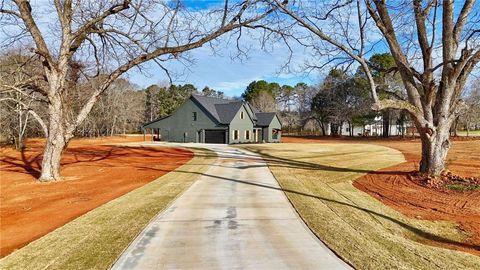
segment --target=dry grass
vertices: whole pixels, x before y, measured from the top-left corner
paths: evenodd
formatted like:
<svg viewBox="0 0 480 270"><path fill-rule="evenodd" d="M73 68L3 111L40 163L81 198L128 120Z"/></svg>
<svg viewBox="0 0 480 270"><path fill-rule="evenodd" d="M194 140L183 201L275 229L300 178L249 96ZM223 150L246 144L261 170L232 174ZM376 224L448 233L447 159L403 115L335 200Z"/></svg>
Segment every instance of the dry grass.
<svg viewBox="0 0 480 270"><path fill-rule="evenodd" d="M197 172L202 172L206 171L215 158L213 152L196 149L194 158L186 164L150 183L89 212L6 257L0 260L0 269L108 269L122 252L150 221L154 217L169 205L169 203L191 185L198 176Z"/></svg>
<svg viewBox="0 0 480 270"><path fill-rule="evenodd" d="M247 145L243 147L263 154L270 168L298 212L312 230L332 249L344 259L359 269L480 269L480 258L466 253L431 246L419 243L429 238L443 239L447 241L463 241L466 237L463 232L457 229L455 223L444 221L430 221L408 218L365 193L352 186L352 181L368 171L375 170L403 162L403 155L396 150L381 146L356 144L291 144Z"/></svg>
<svg viewBox="0 0 480 270"><path fill-rule="evenodd" d="M468 134L470 136L480 136L480 130L472 130L474 131L469 131ZM467 136L467 131L457 131L457 134L460 136Z"/></svg>

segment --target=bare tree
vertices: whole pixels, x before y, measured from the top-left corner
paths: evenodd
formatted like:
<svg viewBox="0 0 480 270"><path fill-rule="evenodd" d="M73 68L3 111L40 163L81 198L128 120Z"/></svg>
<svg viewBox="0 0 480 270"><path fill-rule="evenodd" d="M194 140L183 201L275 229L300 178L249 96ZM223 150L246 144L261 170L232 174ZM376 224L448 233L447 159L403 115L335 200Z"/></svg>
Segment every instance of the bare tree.
<svg viewBox="0 0 480 270"><path fill-rule="evenodd" d="M273 112L277 111L277 105L274 98L268 93L266 91L262 91L250 101L253 106L262 112Z"/></svg>
<svg viewBox="0 0 480 270"><path fill-rule="evenodd" d="M458 122L462 125L464 129L467 133L467 136L469 136L470 130L479 130L480 128L480 79L475 79L477 80L472 81L470 85L471 86L468 95L466 95L464 99L469 109L464 110L459 116Z"/></svg>
<svg viewBox="0 0 480 270"><path fill-rule="evenodd" d="M446 156L450 147L449 134L450 126L464 106L460 98L466 81L480 60L480 48L479 7L475 0L468 0L456 3L452 0L405 1L363 0L313 2L309 1L296 1L292 4L278 0L271 0L278 8L278 23L268 27L258 26L287 38L292 38L312 49L316 55L328 58L323 65L307 63L309 68L321 68L328 64L343 65L352 65L354 61L365 73L369 83L375 111L390 108L407 110L421 135L422 149L421 172L438 175L444 169ZM382 98L377 92L377 86L372 73L372 68L366 57L368 53L375 50L375 44L385 42L395 60L396 70L400 76L408 97L404 100L398 99ZM291 18L290 24L285 24L285 17ZM298 27L286 27L293 24Z"/></svg>
<svg viewBox="0 0 480 270"><path fill-rule="evenodd" d="M255 0L236 1L232 3L228 1L206 10L191 10L182 5L181 1L159 1L155 0L137 1L128 0L66 1L54 0L50 3L34 6L27 0L8 0L0 2L0 11L2 30L7 38L1 41L2 46L14 46L26 41L33 44L31 51L41 59L45 87L36 89L47 101L47 118L40 120L46 128L46 143L44 151L40 181L48 181L60 179L60 158L78 126L84 121L98 99L109 87L116 80L126 72L150 60L154 61L169 74L164 64L169 60L189 60L186 52L212 42L222 35L229 32L236 33L240 38L243 27L263 19L272 11L272 7L263 1ZM68 107L75 80L89 80L93 78L101 78L101 83L88 94L86 100L77 111L70 110ZM40 19L48 18L49 22L46 26L40 23ZM73 63L81 63L82 67L76 67Z"/></svg>
<svg viewBox="0 0 480 270"><path fill-rule="evenodd" d="M42 121L40 116L45 113L39 109L39 103L46 103L41 95L36 94L35 90L41 86L41 82L39 83L38 71L41 70L41 65L35 58L23 56L20 52L10 50L0 57L0 102L1 106L0 113L0 118L1 132L14 142L16 148L19 149L23 148L23 144L26 134L41 134L46 132L46 126L42 126Z"/></svg>

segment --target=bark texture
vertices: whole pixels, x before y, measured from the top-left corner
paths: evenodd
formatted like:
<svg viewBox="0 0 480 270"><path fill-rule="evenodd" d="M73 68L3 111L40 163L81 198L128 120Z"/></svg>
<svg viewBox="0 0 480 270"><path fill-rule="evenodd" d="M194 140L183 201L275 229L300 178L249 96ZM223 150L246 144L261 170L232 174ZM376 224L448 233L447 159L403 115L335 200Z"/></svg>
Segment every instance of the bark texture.
<svg viewBox="0 0 480 270"><path fill-rule="evenodd" d="M421 172L433 175L439 175L444 170L446 157L450 148L449 132L449 128L442 128L445 130L438 130L437 134L431 136L427 133L421 133L422 149L422 157L419 170Z"/></svg>

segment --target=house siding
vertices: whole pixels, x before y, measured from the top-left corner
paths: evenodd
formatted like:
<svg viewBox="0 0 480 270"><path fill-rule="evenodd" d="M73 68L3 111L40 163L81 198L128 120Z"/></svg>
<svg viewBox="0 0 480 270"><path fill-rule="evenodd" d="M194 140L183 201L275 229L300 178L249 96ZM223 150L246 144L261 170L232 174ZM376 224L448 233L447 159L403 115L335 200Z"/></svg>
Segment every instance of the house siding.
<svg viewBox="0 0 480 270"><path fill-rule="evenodd" d="M252 142L254 141L253 134L254 124L253 126L253 121L250 114L247 110L244 104L242 106L236 114L230 123L229 134L229 143L247 143ZM239 138L235 141L233 137L234 130L239 130ZM245 138L247 129L250 133L250 138L248 139ZM241 119L241 115L242 111L244 115L244 117L245 118Z"/></svg>
<svg viewBox="0 0 480 270"><path fill-rule="evenodd" d="M273 138L273 131L274 129L278 129L281 130L282 126L277 116L273 117L272 121L268 127L267 129L268 133L268 137L264 137L267 138L268 138L268 142L280 142L281 140L281 133L282 132L278 133L277 138Z"/></svg>
<svg viewBox="0 0 480 270"><path fill-rule="evenodd" d="M227 130L226 126L220 124L216 121L201 107L191 99L188 99L183 105L167 118L161 119L152 123L145 125L144 128L151 128L160 129L161 140L175 142L204 142L204 129L218 129ZM193 121L193 112L197 112L197 120Z"/></svg>
<svg viewBox="0 0 480 270"><path fill-rule="evenodd" d="M179 142L192 142L205 143L206 131L215 130L221 130L225 131L225 142L229 144L240 143L252 143L257 142L254 134L254 130L260 131L258 135L258 142L280 142L281 138L281 134L274 140L272 134L273 129L281 129L281 124L277 116L275 116L268 127L256 127L254 119L256 115L247 103L236 104L230 111L226 110L224 106L221 110L213 111L214 117L211 111L213 105L209 104L205 105L202 101L192 97L187 100L175 111L170 116L148 123L143 126L144 131L148 129L152 129L152 134L160 134L160 140L164 141ZM209 142L221 143L218 136L215 137L216 132L208 132L209 138ZM238 138L234 138L234 131L238 129ZM230 121L229 125L221 122ZM196 120L194 120L194 111L196 114ZM220 120L222 117L229 120ZM216 115L219 113L225 113L227 114ZM247 139L247 131L250 137ZM231 118L233 112L235 115ZM241 116L243 112L243 120Z"/></svg>

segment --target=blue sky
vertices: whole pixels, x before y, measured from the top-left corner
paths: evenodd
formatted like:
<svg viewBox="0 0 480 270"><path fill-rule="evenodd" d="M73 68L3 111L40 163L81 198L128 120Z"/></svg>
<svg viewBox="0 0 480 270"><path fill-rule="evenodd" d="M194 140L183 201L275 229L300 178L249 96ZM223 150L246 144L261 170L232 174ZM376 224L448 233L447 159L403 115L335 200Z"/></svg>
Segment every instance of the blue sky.
<svg viewBox="0 0 480 270"><path fill-rule="evenodd" d="M235 44L227 44L221 41L222 47L217 47L214 52L206 45L189 53L196 62L187 67L177 62L170 62L165 66L174 73L182 75L172 77L174 84L181 84L190 83L201 89L205 86L224 92L228 96L237 96L241 95L249 83L255 80L265 80L269 82L276 82L280 84L294 85L300 82L304 82L308 84L317 84L322 76L321 72L314 72L308 73L300 71L300 67L308 56L303 47L293 45L295 52L290 67L296 71L280 72L281 67L288 61L288 50L284 44L272 44L276 48L268 52L261 49L260 42L254 37L244 36L241 41L241 46L249 46L247 59L234 59L230 57L237 52ZM133 70L128 73L128 78L141 87L146 87L152 84L168 82L168 76L154 63L146 63L147 72L141 73L137 70ZM221 5L224 1L212 0L183 0L182 2L189 8L195 10L210 8L214 5Z"/></svg>
<svg viewBox="0 0 480 270"><path fill-rule="evenodd" d="M286 72L280 72L281 67L288 59L287 50L280 43L273 52L267 52L261 49L254 41L249 40L244 42L252 46L249 50L247 59L233 59L229 56L237 51L234 45L229 46L215 50L215 55L208 46L192 51L191 55L195 62L193 65L187 67L177 62L171 62L167 65L168 69L179 75L172 76L175 84L193 83L198 89L207 86L216 90L222 91L229 96L239 96L245 89L249 83L255 80L265 80L269 82L276 82L281 85L285 84L294 85L300 82L304 82L308 84L317 84L320 80L321 76L321 72L312 72L309 74L300 71ZM152 84L160 83L164 83L169 80L165 73L157 66L153 63L146 64L147 72L141 73L137 70L129 71L128 78L141 87L146 87ZM302 47L298 47L294 56L291 67L299 69L306 55Z"/></svg>

